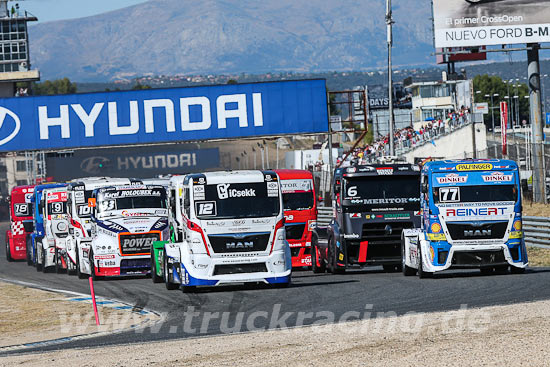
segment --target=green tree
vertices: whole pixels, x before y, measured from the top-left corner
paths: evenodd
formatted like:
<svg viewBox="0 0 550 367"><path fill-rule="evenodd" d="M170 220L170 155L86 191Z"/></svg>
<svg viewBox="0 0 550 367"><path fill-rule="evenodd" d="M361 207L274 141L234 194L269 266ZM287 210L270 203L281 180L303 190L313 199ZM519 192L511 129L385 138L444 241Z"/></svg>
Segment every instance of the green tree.
<svg viewBox="0 0 550 367"><path fill-rule="evenodd" d="M138 82L132 87L132 90L144 90L151 89L153 88L149 85L141 84Z"/></svg>
<svg viewBox="0 0 550 367"><path fill-rule="evenodd" d="M68 78L64 78L51 81L47 80L41 83L34 83L32 88L34 95L54 95L69 94L73 94L77 92L77 87L76 83L72 83Z"/></svg>
<svg viewBox="0 0 550 367"><path fill-rule="evenodd" d="M493 111L496 126L500 126L500 112L499 108L500 102L505 101L514 107L514 113L510 117L510 121L516 121L515 110L519 100L519 113L519 123L523 120L529 120L529 99L525 98L529 93L527 85L514 80L510 81L505 81L501 78L497 76L479 75L473 79L474 87L474 97L476 103L485 102L489 104L490 112L492 107L494 107ZM489 126L492 124L491 119L491 112L485 116L485 123ZM492 97L493 106L491 104L491 95Z"/></svg>

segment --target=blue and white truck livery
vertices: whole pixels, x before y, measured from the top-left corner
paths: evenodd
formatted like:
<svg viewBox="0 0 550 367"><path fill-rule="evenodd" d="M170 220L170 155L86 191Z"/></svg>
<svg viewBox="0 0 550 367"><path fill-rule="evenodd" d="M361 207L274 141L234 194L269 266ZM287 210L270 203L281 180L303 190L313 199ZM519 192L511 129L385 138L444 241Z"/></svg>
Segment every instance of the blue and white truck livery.
<svg viewBox="0 0 550 367"><path fill-rule="evenodd" d="M429 162L423 167L421 177L421 193L422 221L420 229L404 230L402 238L402 252L403 274L410 275L417 273L421 277L428 277L438 272L453 268L479 268L485 274L504 272L509 268L512 273L523 273L528 263L527 254L522 231L522 208L519 171L516 163L509 160L462 160L460 161L439 161Z"/></svg>
<svg viewBox="0 0 550 367"><path fill-rule="evenodd" d="M162 274L168 289L180 288L184 291L192 290L198 286L215 286L223 284L255 282L284 286L291 282L291 258L289 245L286 240L281 190L277 173L270 171L233 171L231 172L212 172L172 177L169 191L171 240L167 242L160 241L153 244L153 266L158 268L152 269L154 278L157 274Z"/></svg>

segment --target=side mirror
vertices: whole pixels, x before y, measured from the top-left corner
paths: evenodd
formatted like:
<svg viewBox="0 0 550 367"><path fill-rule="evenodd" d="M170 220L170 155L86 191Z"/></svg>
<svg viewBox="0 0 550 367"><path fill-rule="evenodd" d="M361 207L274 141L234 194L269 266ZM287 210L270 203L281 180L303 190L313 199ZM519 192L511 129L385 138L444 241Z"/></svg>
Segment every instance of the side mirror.
<svg viewBox="0 0 550 367"><path fill-rule="evenodd" d="M89 198L88 201L88 207L93 208L97 207L96 206L96 198Z"/></svg>

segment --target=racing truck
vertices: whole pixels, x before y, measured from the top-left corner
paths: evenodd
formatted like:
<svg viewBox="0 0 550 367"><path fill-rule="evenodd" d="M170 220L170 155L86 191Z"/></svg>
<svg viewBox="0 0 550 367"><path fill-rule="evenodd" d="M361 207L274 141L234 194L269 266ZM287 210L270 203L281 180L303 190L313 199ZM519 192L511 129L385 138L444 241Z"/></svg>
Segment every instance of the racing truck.
<svg viewBox="0 0 550 367"><path fill-rule="evenodd" d="M169 241L157 241L153 243L152 275L155 282L164 281L168 289L181 288L184 292L193 290L198 286L215 286L234 283L261 283L285 287L291 282L291 262L290 249L285 237L283 208L278 175L272 171L226 171L172 177L169 192L170 212L169 216L171 235Z"/></svg>
<svg viewBox="0 0 550 367"><path fill-rule="evenodd" d="M347 268L355 266L382 265L385 271L395 271L401 266L401 234L404 229L417 228L420 224L420 199L418 193L420 189L420 168L415 165L399 163L360 165L341 168L336 171L332 190L333 200L334 216L327 230L328 241L322 244L315 236L312 245L312 272L319 273L327 270L333 273L344 273Z"/></svg>
<svg viewBox="0 0 550 367"><path fill-rule="evenodd" d="M286 238L289 243L291 254L293 268L307 266L311 266L311 247L312 235L316 226L317 220L317 215L316 198L312 173L306 170L275 170L279 177L284 209Z"/></svg>
<svg viewBox="0 0 550 367"><path fill-rule="evenodd" d="M27 244L28 258L32 260L32 264L36 266L37 271L41 270L45 272L55 265L54 261L56 252L55 240L53 236L52 228L46 228L48 212L52 215L48 209L56 210L57 208L53 208L53 201L50 209L46 203L47 190L59 189L64 190L67 184L62 183L49 183L35 186L33 196L30 198L33 205L33 225L34 229Z"/></svg>
<svg viewBox="0 0 550 367"><path fill-rule="evenodd" d="M92 196L88 201L91 208L91 242L81 242L78 248L78 256L80 272L91 275L93 279L106 276L145 275L150 272L151 264L151 246L154 241L158 241L168 238L167 202L166 191L162 186L152 185L126 185L102 187L93 191Z"/></svg>
<svg viewBox="0 0 550 367"><path fill-rule="evenodd" d="M69 229L69 225L67 211L67 191L66 187L60 187L56 188L50 188L44 189L42 194L43 204L43 218L45 235L41 242L42 246L42 270L45 271L51 267L55 267L55 271L58 273L62 270L67 269L66 256L66 245ZM53 254L51 249L53 246Z"/></svg>
<svg viewBox="0 0 550 367"><path fill-rule="evenodd" d="M92 196L93 190L103 187L116 185L123 186L121 185L141 184L142 181L125 178L95 177L75 179L68 184L68 211L70 223L69 230L69 235L67 239L67 248L65 261L67 264L67 273L70 275L77 274L79 278L86 278L87 274L82 273L78 265L78 249L81 243L91 241L91 212L92 208L88 206L88 201Z"/></svg>
<svg viewBox="0 0 550 367"><path fill-rule="evenodd" d="M404 274L408 276L417 274L422 278L429 277L438 272L453 268L479 268L483 274L506 273L509 267L512 273L523 273L528 263L527 255L522 228L522 208L520 186L520 178L517 164L509 160L463 160L461 161L437 161L428 163L422 168L421 185L422 222L420 228L404 231L402 239L402 261Z"/></svg>
<svg viewBox="0 0 550 367"><path fill-rule="evenodd" d="M28 263L31 260L27 256L26 246L28 237L33 230L33 222L31 200L34 190L34 185L28 186L16 186L11 191L9 200L10 220L10 229L6 231L6 257L7 261L20 260L27 259Z"/></svg>

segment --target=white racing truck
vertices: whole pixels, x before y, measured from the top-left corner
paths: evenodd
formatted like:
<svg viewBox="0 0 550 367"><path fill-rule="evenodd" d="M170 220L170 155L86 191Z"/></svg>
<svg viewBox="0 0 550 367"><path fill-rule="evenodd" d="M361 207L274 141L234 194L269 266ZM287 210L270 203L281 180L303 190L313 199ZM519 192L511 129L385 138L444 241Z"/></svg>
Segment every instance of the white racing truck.
<svg viewBox="0 0 550 367"><path fill-rule="evenodd" d="M88 201L92 196L93 190L104 187L111 186L121 186L126 185L141 184L140 180L124 178L96 177L84 178L76 179L69 183L67 188L68 196L69 234L67 241L67 248L65 261L67 264L67 273L71 275L76 273L81 278L87 277L87 274L83 273L78 265L78 256L79 252L77 248L81 247L81 243L88 243L85 247L89 248L89 244L91 241L91 230L92 226L91 219L91 214L92 208L88 206Z"/></svg>
<svg viewBox="0 0 550 367"><path fill-rule="evenodd" d="M38 262L41 266L42 271L46 272L54 266L57 273L64 269L68 268L65 262L66 243L69 227L67 212L67 190L65 186L56 188L44 189L42 195L42 200L40 204L43 211L43 216L45 235L39 243L40 247L37 249L38 257Z"/></svg>
<svg viewBox="0 0 550 367"><path fill-rule="evenodd" d="M152 273L153 281L164 280L168 290L181 287L183 291L193 290L197 286L212 286L231 283L244 283L251 282L287 286L291 280L291 259L290 250L285 234L282 200L277 173L269 171L235 171L233 172L215 172L172 177L169 192L171 241L157 241L153 244Z"/></svg>
<svg viewBox="0 0 550 367"><path fill-rule="evenodd" d="M91 217L91 242L80 242L78 255L80 272L91 275L95 280L99 277L144 274L148 274L150 270L151 248L152 242L162 240L168 237L167 202L166 191L162 186L152 185L128 185L124 186L110 186L94 190L88 204L92 208Z"/></svg>

